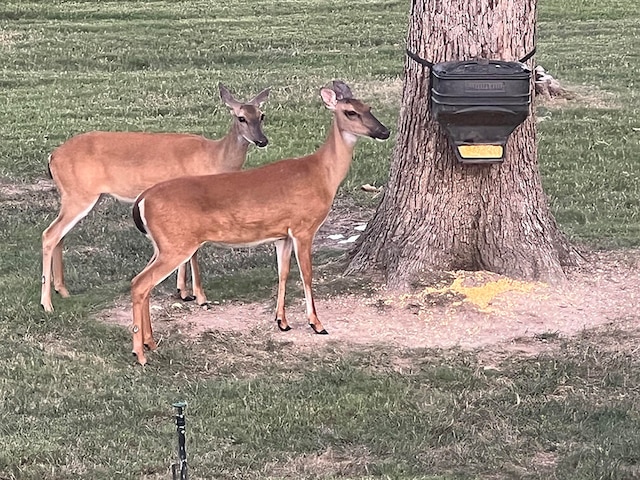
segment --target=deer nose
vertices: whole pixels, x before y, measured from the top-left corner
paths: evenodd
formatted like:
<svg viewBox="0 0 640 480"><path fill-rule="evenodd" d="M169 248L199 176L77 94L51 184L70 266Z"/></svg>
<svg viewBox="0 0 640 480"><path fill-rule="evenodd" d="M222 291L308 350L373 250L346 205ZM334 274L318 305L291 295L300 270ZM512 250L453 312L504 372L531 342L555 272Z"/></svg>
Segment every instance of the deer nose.
<svg viewBox="0 0 640 480"><path fill-rule="evenodd" d="M384 140L388 139L390 135L390 131L388 128L384 127L375 132L375 134L374 138L382 140Z"/></svg>
<svg viewBox="0 0 640 480"><path fill-rule="evenodd" d="M262 148L266 147L268 144L268 139L265 137L261 139L259 139L254 142L257 147Z"/></svg>

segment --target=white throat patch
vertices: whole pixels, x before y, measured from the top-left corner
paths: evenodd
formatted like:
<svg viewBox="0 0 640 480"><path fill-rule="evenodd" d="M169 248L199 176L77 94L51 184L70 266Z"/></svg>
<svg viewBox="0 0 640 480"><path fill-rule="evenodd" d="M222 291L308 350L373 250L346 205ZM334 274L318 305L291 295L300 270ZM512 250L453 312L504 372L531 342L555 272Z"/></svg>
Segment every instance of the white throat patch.
<svg viewBox="0 0 640 480"><path fill-rule="evenodd" d="M351 133L342 131L342 136L344 140L347 145L352 146L357 142L358 137Z"/></svg>

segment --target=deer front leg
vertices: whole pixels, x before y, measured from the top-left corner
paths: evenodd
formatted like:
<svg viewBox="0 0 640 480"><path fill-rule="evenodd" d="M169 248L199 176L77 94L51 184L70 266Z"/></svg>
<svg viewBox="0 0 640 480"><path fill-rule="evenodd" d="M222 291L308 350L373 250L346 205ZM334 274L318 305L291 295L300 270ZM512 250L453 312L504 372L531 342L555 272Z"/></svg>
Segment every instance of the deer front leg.
<svg viewBox="0 0 640 480"><path fill-rule="evenodd" d="M133 322L132 327L133 347L132 352L136 357L139 364L144 365L148 362L145 355L145 345L152 350L156 348L156 344L153 338L152 333L150 317L150 295L154 286L152 273L153 261L138 275L132 281L131 294L133 305Z"/></svg>
<svg viewBox="0 0 640 480"><path fill-rule="evenodd" d="M312 286L312 263L311 256L312 238L298 237L292 236L293 245L303 284L306 304L306 311L310 327L318 334L327 334L329 333L325 330L317 316L313 297Z"/></svg>
<svg viewBox="0 0 640 480"><path fill-rule="evenodd" d="M153 337L153 332L151 324L150 313L150 294L145 299L142 311L143 313L142 329L143 333L143 345L147 348L152 351L157 349L157 344Z"/></svg>
<svg viewBox="0 0 640 480"><path fill-rule="evenodd" d="M52 254L47 251L46 248L43 248L42 263L42 273L41 298L40 303L46 312L53 312L53 307L51 299L52 259Z"/></svg>
<svg viewBox="0 0 640 480"><path fill-rule="evenodd" d="M287 238L279 240L275 242L279 280L278 283L278 287L276 311L276 320L278 327L281 331L287 331L291 329L287 322L285 312L285 297L286 283L290 269L290 261L293 244L291 238L287 237Z"/></svg>
<svg viewBox="0 0 640 480"><path fill-rule="evenodd" d="M64 240L62 237L53 251L52 260L52 269L54 289L62 298L66 298L70 297L69 291L66 287L64 278L63 255L63 248Z"/></svg>
<svg viewBox="0 0 640 480"><path fill-rule="evenodd" d="M66 196L61 199L62 206L58 216L42 234L42 273L41 304L47 313L53 311L51 299L51 285L53 276L54 288L64 297L69 295L64 283L62 257L62 239L81 219L85 217L99 199L98 196L90 199L81 199L73 198L69 200Z"/></svg>
<svg viewBox="0 0 640 480"><path fill-rule="evenodd" d="M144 318L145 314L144 310L148 303L144 297L144 294L139 291L141 287L137 284L132 287L133 315L132 331L133 343L132 353L135 355L137 360L140 365L145 365L147 361L144 351L144 334L143 325L145 322ZM149 316L149 311L145 313Z"/></svg>
<svg viewBox="0 0 640 480"><path fill-rule="evenodd" d="M133 324L132 328L133 338L133 352L136 356L139 363L143 366L147 361L144 352L145 345L152 350L158 347L153 338L150 315L150 295L154 287L168 276L188 257L172 254L162 254L157 250L149 264L132 280L131 291L131 296L133 304Z"/></svg>

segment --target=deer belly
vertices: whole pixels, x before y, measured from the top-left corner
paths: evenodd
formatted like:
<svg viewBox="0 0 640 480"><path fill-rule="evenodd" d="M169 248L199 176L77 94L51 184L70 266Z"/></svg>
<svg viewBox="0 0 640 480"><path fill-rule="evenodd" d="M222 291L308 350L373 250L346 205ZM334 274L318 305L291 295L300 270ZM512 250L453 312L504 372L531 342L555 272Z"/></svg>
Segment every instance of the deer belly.
<svg viewBox="0 0 640 480"><path fill-rule="evenodd" d="M137 195L132 198L128 196L124 196L113 193L109 194L117 200L124 203L133 203L137 197Z"/></svg>
<svg viewBox="0 0 640 480"><path fill-rule="evenodd" d="M230 248L238 248L253 247L258 246L263 244L272 243L278 240L281 240L287 237L274 237L272 238L267 238L254 241L244 242L245 241L229 242L214 241L208 242L214 245L219 247Z"/></svg>

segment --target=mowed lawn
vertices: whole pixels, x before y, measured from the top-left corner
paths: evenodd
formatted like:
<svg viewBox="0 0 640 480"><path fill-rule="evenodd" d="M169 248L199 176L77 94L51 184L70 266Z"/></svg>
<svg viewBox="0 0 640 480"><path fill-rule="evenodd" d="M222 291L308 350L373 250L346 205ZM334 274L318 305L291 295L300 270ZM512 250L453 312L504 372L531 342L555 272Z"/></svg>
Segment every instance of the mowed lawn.
<svg viewBox="0 0 640 480"><path fill-rule="evenodd" d="M413 479L488 478L631 479L640 477L640 363L637 331L585 332L576 339L546 338L556 348L534 357L501 354L488 369L481 351L396 349L379 346L351 348L340 345L314 351L264 341L258 332L212 332L199 340L172 334L143 369L130 357L130 334L126 329L96 321L96 315L116 302L128 302L129 283L151 257L151 245L132 225L129 206L106 200L67 236L65 257L70 299L54 298L55 313L46 314L40 309L41 233L57 215L57 195L46 181L46 156L73 134L96 129L193 132L215 138L226 133L230 119L218 96L219 81L244 100L271 86L264 129L271 142L267 150L249 150L248 167L311 152L324 140L330 120L317 91L334 78L344 79L386 125L394 128L399 113L409 2L381 1L68 1L5 0L0 6L0 299L0 479L169 479L176 446L172 401L187 400L187 441L191 478L224 479ZM575 94L570 101L539 105L539 160L545 188L558 222L571 239L585 248L627 248L640 246L640 17L635 0L539 0L537 60ZM273 297L276 275L271 248L225 251L205 247L201 260L206 290L215 301L262 301ZM359 191L360 184L384 185L394 142L361 141L339 196L352 204L370 206L377 201ZM314 260L319 264L336 258L337 252L321 251ZM173 290L170 278L158 291L159 296ZM301 293L292 279L292 297L301 302ZM344 287L357 290L361 278Z"/></svg>

